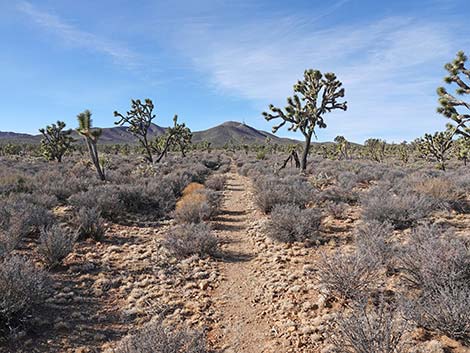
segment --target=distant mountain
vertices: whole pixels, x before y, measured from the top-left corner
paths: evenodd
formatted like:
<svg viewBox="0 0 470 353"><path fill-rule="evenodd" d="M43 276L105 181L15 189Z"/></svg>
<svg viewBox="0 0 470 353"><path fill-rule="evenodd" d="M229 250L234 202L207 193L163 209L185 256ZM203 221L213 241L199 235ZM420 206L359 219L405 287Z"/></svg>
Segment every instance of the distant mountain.
<svg viewBox="0 0 470 353"><path fill-rule="evenodd" d="M259 144L264 142L269 137L273 143L284 144L299 142L292 139L278 137L270 133L256 129L245 124L233 121L229 121L215 127L206 130L193 132L193 143L198 143L204 141L211 142L212 146L217 147L221 147L227 143L242 144ZM127 131L127 127L122 127L105 128L102 129L102 135L100 138L100 143L113 143L122 144L126 143L131 144L136 142L137 140L131 133ZM16 142L23 143L39 143L41 139L41 135L33 135L10 132L0 132L0 143ZM150 129L149 137L151 138L165 133L167 129L153 124ZM75 131L71 135L78 140L80 137Z"/></svg>
<svg viewBox="0 0 470 353"><path fill-rule="evenodd" d="M273 143L285 144L299 142L294 140L285 138L281 138L270 133L259 130L242 123L232 121L228 121L220 125L206 130L195 132L193 134L193 142L196 143L204 141L211 142L213 146L223 146L224 144L232 142L236 144L257 144L265 142L266 138L270 138Z"/></svg>

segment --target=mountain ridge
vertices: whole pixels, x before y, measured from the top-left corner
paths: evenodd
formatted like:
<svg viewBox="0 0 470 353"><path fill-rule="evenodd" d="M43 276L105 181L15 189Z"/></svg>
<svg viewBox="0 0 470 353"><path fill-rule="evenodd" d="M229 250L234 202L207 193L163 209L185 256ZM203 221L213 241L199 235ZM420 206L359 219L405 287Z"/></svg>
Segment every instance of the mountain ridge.
<svg viewBox="0 0 470 353"><path fill-rule="evenodd" d="M294 139L279 137L271 133L261 130L259 130L244 123L233 121L227 121L223 123L205 130L197 131L193 131L193 143L199 143L205 141L211 142L212 146L217 147L221 147L227 143L244 144L257 144L264 143L266 138L270 138L273 143L284 144L299 143L299 141ZM125 126L115 126L117 127L102 128L102 135L99 142L106 144L132 144L137 142L137 139L129 132ZM0 143L16 142L17 143L39 143L42 135L35 135L23 133L9 132L4 132L0 131ZM152 124L149 130L149 138L153 138L160 135L164 134L167 128ZM77 139L81 138L77 132L73 130L72 136Z"/></svg>

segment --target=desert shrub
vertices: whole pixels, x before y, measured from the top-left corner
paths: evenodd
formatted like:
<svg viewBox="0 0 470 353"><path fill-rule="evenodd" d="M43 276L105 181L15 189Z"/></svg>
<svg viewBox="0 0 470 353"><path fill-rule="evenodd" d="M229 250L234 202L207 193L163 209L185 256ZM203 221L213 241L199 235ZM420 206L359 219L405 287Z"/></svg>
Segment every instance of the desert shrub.
<svg viewBox="0 0 470 353"><path fill-rule="evenodd" d="M112 220L118 220L124 211L124 207L119 198L119 193L116 186L110 185L108 186L94 187L87 191L78 193L70 197L69 202L74 208L78 210L82 208L97 208L97 209L105 219Z"/></svg>
<svg viewBox="0 0 470 353"><path fill-rule="evenodd" d="M114 351L114 353L209 353L204 337L201 333L167 328L163 326L162 320L158 319L150 322L145 325L132 335L129 335L120 341Z"/></svg>
<svg viewBox="0 0 470 353"><path fill-rule="evenodd" d="M321 192L318 198L318 202L331 202L340 203L355 204L358 200L358 194L352 190L343 188L338 186L331 186L321 191Z"/></svg>
<svg viewBox="0 0 470 353"><path fill-rule="evenodd" d="M71 233L65 228L57 224L41 230L40 241L38 248L39 252L47 263L49 267L55 267L61 264L62 260L72 251L76 240L76 235Z"/></svg>
<svg viewBox="0 0 470 353"><path fill-rule="evenodd" d="M310 241L312 242L318 239L322 216L321 212L317 209L310 208L304 209L296 205L286 204L284 205L276 205L272 210L270 219L268 225L268 235L273 239L278 241L290 243L293 242Z"/></svg>
<svg viewBox="0 0 470 353"><path fill-rule="evenodd" d="M369 221L387 222L393 225L395 229L404 229L413 226L420 220L430 215L436 208L436 204L429 198L406 189L396 192L385 187L377 187L361 198L362 209L362 216L364 220Z"/></svg>
<svg viewBox="0 0 470 353"><path fill-rule="evenodd" d="M193 224L195 223L189 223L176 226L169 230L165 237L164 244L169 251L176 256L181 258L188 257L192 255L197 255L201 257L208 256L214 256L218 254L219 250L219 241L212 233L210 226L204 223Z"/></svg>
<svg viewBox="0 0 470 353"><path fill-rule="evenodd" d="M395 353L406 352L410 342L405 338L410 326L403 319L400 312L387 303L382 298L377 305L368 305L365 300L359 301L350 311L342 312L337 321L337 329L332 338L335 353Z"/></svg>
<svg viewBox="0 0 470 353"><path fill-rule="evenodd" d="M350 191L351 190L357 185L358 179L357 175L352 172L347 171L340 173L337 177L337 181L338 185L341 189Z"/></svg>
<svg viewBox="0 0 470 353"><path fill-rule="evenodd" d="M356 253L348 254L338 252L328 255L323 253L317 263L317 270L315 275L321 284L332 294L337 297L345 299L356 299L362 296L369 290L373 288L377 284L378 268L377 260L365 254Z"/></svg>
<svg viewBox="0 0 470 353"><path fill-rule="evenodd" d="M170 211L174 209L176 201L175 195L172 187L169 183L162 180L161 182L147 181L141 185L121 185L118 189L118 197L121 204L127 212L152 214L157 218L165 217Z"/></svg>
<svg viewBox="0 0 470 353"><path fill-rule="evenodd" d="M225 175L220 174L216 174L211 176L206 180L205 185L207 188L217 191L222 191L224 188L227 179Z"/></svg>
<svg viewBox="0 0 470 353"><path fill-rule="evenodd" d="M31 182L29 177L23 174L20 174L12 170L7 169L2 173L0 173L0 195L8 195L14 193L22 193L31 191Z"/></svg>
<svg viewBox="0 0 470 353"><path fill-rule="evenodd" d="M441 228L435 225L426 224L412 231L408 243L403 246L397 254L399 267L403 277L408 284L413 287L432 290L441 287L446 283L461 283L465 285L470 285L470 247L468 243L461 238L456 237L451 231L445 231Z"/></svg>
<svg viewBox="0 0 470 353"><path fill-rule="evenodd" d="M407 310L408 317L414 321L420 326L425 328L464 342L464 344L470 344L470 288L468 284L464 285L453 282L449 282L433 288L426 287L417 299L411 300L407 306Z"/></svg>
<svg viewBox="0 0 470 353"><path fill-rule="evenodd" d="M183 192L183 197L177 202L175 211L173 215L176 221L180 223L198 223L207 220L216 215L220 207L221 197L220 193L205 189L203 185L196 183L192 183L187 186Z"/></svg>
<svg viewBox="0 0 470 353"><path fill-rule="evenodd" d="M386 264L391 260L393 253L392 245L390 239L393 234L393 227L388 223L381 223L377 221L370 221L372 222L364 223L357 227L355 234L355 242L357 247L357 251L362 254L366 254L372 258L375 258L379 263Z"/></svg>
<svg viewBox="0 0 470 353"><path fill-rule="evenodd" d="M191 182L191 175L187 172L180 172L176 171L169 174L165 176L165 180L170 184L174 194L176 198L178 198L182 196L183 191Z"/></svg>
<svg viewBox="0 0 470 353"><path fill-rule="evenodd" d="M437 178L428 178L415 181L414 186L415 190L424 195L432 199L440 208L452 210L463 213L470 211L470 206L469 202L466 198L465 190L458 187L450 178L435 177Z"/></svg>
<svg viewBox="0 0 470 353"><path fill-rule="evenodd" d="M342 202L338 203L333 202L329 202L326 206L326 209L328 213L336 219L345 219L347 216L347 211L349 207L346 203Z"/></svg>
<svg viewBox="0 0 470 353"><path fill-rule="evenodd" d="M98 208L92 208L82 207L76 215L76 222L78 230L78 238L82 239L90 237L97 241L99 241L103 239L106 229L104 221Z"/></svg>
<svg viewBox="0 0 470 353"><path fill-rule="evenodd" d="M264 212L269 214L275 205L290 204L295 204L304 209L308 203L312 201L314 193L314 189L305 179L298 177L289 177L284 179L273 177L259 177L254 181L255 197L255 204Z"/></svg>
<svg viewBox="0 0 470 353"><path fill-rule="evenodd" d="M21 324L28 320L28 317L36 307L43 303L47 295L48 279L46 272L35 267L32 262L22 257L16 256L4 258L1 264L0 269L0 329L5 330Z"/></svg>

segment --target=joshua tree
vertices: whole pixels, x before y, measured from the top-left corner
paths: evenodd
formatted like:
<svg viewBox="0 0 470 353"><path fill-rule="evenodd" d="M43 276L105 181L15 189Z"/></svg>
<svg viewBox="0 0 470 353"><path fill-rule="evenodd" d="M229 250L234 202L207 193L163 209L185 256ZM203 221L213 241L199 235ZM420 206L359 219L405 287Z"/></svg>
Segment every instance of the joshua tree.
<svg viewBox="0 0 470 353"><path fill-rule="evenodd" d="M446 117L452 120L454 122L449 124L455 133L470 139L470 102L466 102L447 92L447 90L443 87L439 87L437 91L439 98L440 107L437 110ZM455 60L451 63L446 63L445 68L449 74L444 80L448 84L456 83L459 87L455 90L457 95L470 95L470 69L466 67L467 57L463 51L458 52Z"/></svg>
<svg viewBox="0 0 470 353"><path fill-rule="evenodd" d="M340 159L349 159L349 143L344 136L337 136L336 138L335 136L334 143L335 141L337 145L337 149L339 156Z"/></svg>
<svg viewBox="0 0 470 353"><path fill-rule="evenodd" d="M101 129L93 129L91 116L92 114L89 110L85 110L85 111L77 115L77 117L79 124L77 131L84 139L87 145L91 160L95 167L99 178L103 181L105 180L105 175L98 156L97 143L98 140L101 135L102 131Z"/></svg>
<svg viewBox="0 0 470 353"><path fill-rule="evenodd" d="M66 124L61 121L57 121L57 124L48 125L46 128L39 129L39 132L44 136L41 140L41 150L44 156L49 160L55 160L60 163L62 160L64 154L70 149L72 144L74 140L70 135L72 130L64 130Z"/></svg>
<svg viewBox="0 0 470 353"><path fill-rule="evenodd" d="M298 168L300 168L300 161L297 152L297 147L299 147L295 144L292 144L288 146L288 150L289 154L287 159L284 161L282 165L279 169L280 170L285 168L290 161L291 165L292 167L292 161L296 162L295 163L295 167Z"/></svg>
<svg viewBox="0 0 470 353"><path fill-rule="evenodd" d="M191 131L184 123L180 124L177 121L178 117L176 114L173 119L174 124L173 127L169 127L166 131L164 135L158 136L149 144L151 151L159 154L155 161L157 164L164 157L172 146L179 147L184 157L185 156L185 152L191 143L192 135Z"/></svg>
<svg viewBox="0 0 470 353"><path fill-rule="evenodd" d="M375 161L380 162L382 162L385 156L385 152L386 142L382 140L374 138L370 138L365 141L364 146L366 150L368 157Z"/></svg>
<svg viewBox="0 0 470 353"><path fill-rule="evenodd" d="M404 141L398 145L398 152L399 158L405 165L409 162L410 152L410 148L409 144L405 141Z"/></svg>
<svg viewBox="0 0 470 353"><path fill-rule="evenodd" d="M175 125L167 130L167 135L171 136L172 144L178 146L181 152L184 158L187 150L191 144L192 137L192 133L190 129L186 127L185 123L179 124L177 122L178 117L179 116L175 115L173 120Z"/></svg>
<svg viewBox="0 0 470 353"><path fill-rule="evenodd" d="M437 132L432 135L430 134L425 134L423 138L417 139L416 145L418 149L423 155L427 156L431 156L435 157L438 163L437 167L442 170L445 170L446 154L448 150L452 147L453 139L452 141L453 134L453 130L449 130L442 132Z"/></svg>
<svg viewBox="0 0 470 353"><path fill-rule="evenodd" d="M463 161L463 162L466 167L468 159L470 156L470 138L461 137L455 141L456 153L458 159Z"/></svg>
<svg viewBox="0 0 470 353"><path fill-rule="evenodd" d="M151 99L146 98L143 104L139 99L135 100L131 100L131 110L127 112L125 116L117 111L114 112L114 116L121 118L114 124L122 126L125 124L129 124L128 131L138 138L139 141L146 153L145 159L150 163L153 163L152 149L151 144L148 138L148 133L152 124L152 120L156 117L153 113L154 105Z"/></svg>
<svg viewBox="0 0 470 353"><path fill-rule="evenodd" d="M294 96L287 99L287 105L284 110L278 108L271 104L269 107L272 113L263 112L263 115L267 121L275 119L281 119L280 124L273 127L272 130L274 134L283 126L287 123L290 123L289 131L295 131L300 130L304 136L305 140L304 148L301 159L301 171L305 172L307 165L307 160L310 149L312 136L315 135L315 128L326 128L326 124L324 121L324 114L336 109L347 110L347 102L338 103L337 99L344 97L344 88L341 88L342 84L336 77L335 73L326 73L324 76L319 70L305 70L303 81L298 81L294 86Z"/></svg>

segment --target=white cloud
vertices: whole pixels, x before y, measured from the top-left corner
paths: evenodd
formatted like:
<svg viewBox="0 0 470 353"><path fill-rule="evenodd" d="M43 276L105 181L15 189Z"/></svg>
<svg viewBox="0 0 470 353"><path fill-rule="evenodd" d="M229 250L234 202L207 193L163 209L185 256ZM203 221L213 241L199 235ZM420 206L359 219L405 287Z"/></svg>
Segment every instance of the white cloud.
<svg viewBox="0 0 470 353"><path fill-rule="evenodd" d="M439 129L445 124L445 120L435 117L436 96L435 89L441 82L443 64L452 58L458 48L454 47L456 36L451 27L409 18L388 18L375 22L358 25L338 26L324 30L317 29L316 24L297 17L271 18L271 19L232 28L207 24L202 25L192 24L183 28L177 37L179 50L188 56L198 70L208 74L215 89L228 94L240 96L252 100L256 107L266 109L268 103L284 104L286 97L292 94L292 86L302 75L304 68L315 68L325 71L334 71L344 84L349 105L348 112L335 115L331 118L327 135L334 134L339 131L353 139L358 140L375 135L382 137L392 136L396 139L416 137L429 129Z"/></svg>
<svg viewBox="0 0 470 353"><path fill-rule="evenodd" d="M63 40L66 44L86 49L107 55L117 62L131 66L135 63L136 55L124 46L115 42L86 31L80 29L68 23L56 15L49 13L38 8L29 2L23 0L17 7L18 10L29 17L35 24L52 32Z"/></svg>

